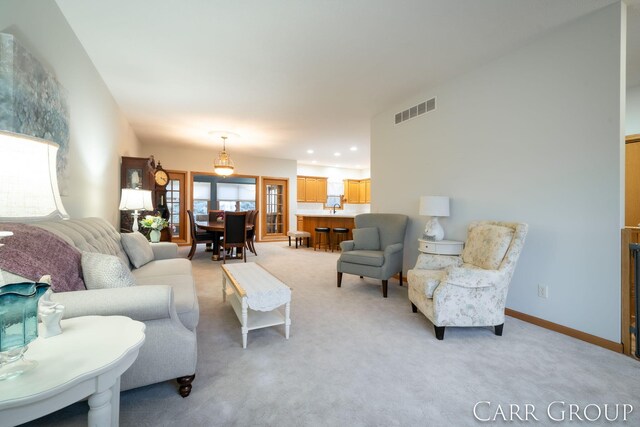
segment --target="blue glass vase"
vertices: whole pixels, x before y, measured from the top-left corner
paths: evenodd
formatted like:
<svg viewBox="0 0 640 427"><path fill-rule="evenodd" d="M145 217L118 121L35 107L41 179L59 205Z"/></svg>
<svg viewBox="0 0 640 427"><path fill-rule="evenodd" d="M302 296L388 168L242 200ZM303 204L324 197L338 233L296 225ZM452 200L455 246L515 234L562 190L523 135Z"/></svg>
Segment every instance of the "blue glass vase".
<svg viewBox="0 0 640 427"><path fill-rule="evenodd" d="M23 359L29 343L36 339L38 335L38 301L51 285L43 283L26 282L7 285L0 287L0 380L10 379L34 368L38 362Z"/></svg>

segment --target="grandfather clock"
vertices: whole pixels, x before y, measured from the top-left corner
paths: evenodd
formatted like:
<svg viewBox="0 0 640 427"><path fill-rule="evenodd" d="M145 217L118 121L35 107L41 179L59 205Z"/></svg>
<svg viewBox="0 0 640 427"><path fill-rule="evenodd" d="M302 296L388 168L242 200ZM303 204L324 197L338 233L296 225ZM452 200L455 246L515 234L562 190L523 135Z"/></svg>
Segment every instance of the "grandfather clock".
<svg viewBox="0 0 640 427"><path fill-rule="evenodd" d="M157 214L168 221L170 217L170 213L166 203L166 188L169 183L169 175L162 167L159 161L154 172L154 205L156 208ZM171 234L168 226L161 231L161 241L171 241Z"/></svg>
<svg viewBox="0 0 640 427"><path fill-rule="evenodd" d="M140 211L140 219L147 215L159 215L166 219L170 218L166 203L166 187L170 181L167 173L162 167L159 161L157 166L153 155L147 158L131 157L123 156L121 166L121 188L137 188L151 191L153 203L155 211ZM131 232L133 221L130 211L121 211L120 224L120 228L122 232ZM168 227L162 230L161 237L161 241L171 241L169 229ZM140 231L144 234L148 234L148 230L140 227Z"/></svg>

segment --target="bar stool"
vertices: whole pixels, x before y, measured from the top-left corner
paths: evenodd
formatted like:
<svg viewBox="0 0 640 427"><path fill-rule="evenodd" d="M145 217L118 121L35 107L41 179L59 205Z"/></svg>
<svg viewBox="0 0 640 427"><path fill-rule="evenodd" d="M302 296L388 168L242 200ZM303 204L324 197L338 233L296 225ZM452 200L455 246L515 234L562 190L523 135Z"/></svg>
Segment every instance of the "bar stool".
<svg viewBox="0 0 640 427"><path fill-rule="evenodd" d="M345 240L347 239L349 229L347 228L337 227L332 229L335 237L335 245L337 251L340 247L340 243ZM332 247L332 253L333 251L333 245Z"/></svg>
<svg viewBox="0 0 640 427"><path fill-rule="evenodd" d="M323 244L325 247L325 252L327 249L327 247L331 247L330 227L315 227L315 239L314 250L319 249ZM324 243L322 241L322 236L326 236Z"/></svg>

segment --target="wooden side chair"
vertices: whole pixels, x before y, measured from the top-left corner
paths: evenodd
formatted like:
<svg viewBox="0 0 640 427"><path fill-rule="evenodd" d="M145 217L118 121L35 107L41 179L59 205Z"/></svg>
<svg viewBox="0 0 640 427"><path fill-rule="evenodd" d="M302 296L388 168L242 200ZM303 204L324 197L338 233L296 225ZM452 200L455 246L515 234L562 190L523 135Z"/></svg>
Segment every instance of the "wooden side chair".
<svg viewBox="0 0 640 427"><path fill-rule="evenodd" d="M257 255L257 251L256 251L254 243L256 236L255 232L257 216L259 212L258 210L247 211L247 225L252 227L246 231L247 235L247 241L246 248L250 250L254 255Z"/></svg>
<svg viewBox="0 0 640 427"><path fill-rule="evenodd" d="M244 262L246 262L246 252L245 248L247 240L246 226L247 222L247 212L225 212L224 231L225 229L223 241L222 250L223 263L226 263L228 249L230 254L235 247L237 251L242 251Z"/></svg>
<svg viewBox="0 0 640 427"><path fill-rule="evenodd" d="M194 216L191 210L187 210L188 215L190 224L191 248L187 258L190 260L192 259L196 251L197 244L206 243L208 246L214 243L214 239L216 239L216 235L210 232L198 231L194 220Z"/></svg>

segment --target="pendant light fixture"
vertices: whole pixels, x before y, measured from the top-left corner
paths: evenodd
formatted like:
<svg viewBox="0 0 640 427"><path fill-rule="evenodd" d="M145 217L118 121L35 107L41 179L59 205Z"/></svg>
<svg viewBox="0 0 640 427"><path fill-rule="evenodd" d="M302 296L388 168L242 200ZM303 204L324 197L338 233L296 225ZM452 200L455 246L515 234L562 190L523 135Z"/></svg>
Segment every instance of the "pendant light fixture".
<svg viewBox="0 0 640 427"><path fill-rule="evenodd" d="M233 162L230 157L226 150L226 141L229 136L223 135L221 137L223 141L223 149L218 155L214 162L214 170L216 174L223 176L227 176L232 175L234 171L234 167Z"/></svg>

